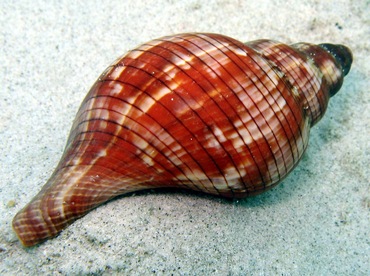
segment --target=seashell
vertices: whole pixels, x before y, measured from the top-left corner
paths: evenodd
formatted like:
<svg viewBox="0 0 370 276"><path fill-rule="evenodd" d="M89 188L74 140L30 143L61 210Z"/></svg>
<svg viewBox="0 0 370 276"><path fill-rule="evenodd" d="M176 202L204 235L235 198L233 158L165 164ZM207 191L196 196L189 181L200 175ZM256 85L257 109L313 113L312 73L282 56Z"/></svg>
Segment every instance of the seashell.
<svg viewBox="0 0 370 276"><path fill-rule="evenodd" d="M352 62L352 52L344 45L302 43L287 45L271 40L259 40L243 43L229 37L217 34L190 33L165 37L147 42L118 59L103 72L82 103L72 127L66 147L60 162L48 182L29 204L16 215L13 221L13 228L24 246L31 246L57 234L74 221L99 205L119 195L149 188L168 187L184 188L230 198L240 198L261 193L278 184L298 163L307 146L310 128L317 123L326 111L329 99L339 90Z"/></svg>

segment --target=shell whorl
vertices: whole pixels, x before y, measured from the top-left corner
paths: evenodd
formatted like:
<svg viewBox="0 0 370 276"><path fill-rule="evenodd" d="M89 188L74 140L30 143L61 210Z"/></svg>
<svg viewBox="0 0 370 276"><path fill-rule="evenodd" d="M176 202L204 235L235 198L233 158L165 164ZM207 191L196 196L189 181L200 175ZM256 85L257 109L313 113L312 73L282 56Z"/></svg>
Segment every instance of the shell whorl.
<svg viewBox="0 0 370 276"><path fill-rule="evenodd" d="M296 166L307 146L310 127L324 115L330 97L340 88L344 75L348 73L352 58L349 48L328 44L315 45L304 43L295 44L290 46L270 40L260 40L244 43L222 35L194 33L169 36L147 42L117 60L103 72L82 103L75 120L62 158L51 178L34 199L16 215L13 221L13 228L24 245L29 247L55 235L75 220L100 204L118 195L143 189L161 187L180 187L226 197L243 197L260 193L276 185Z"/></svg>

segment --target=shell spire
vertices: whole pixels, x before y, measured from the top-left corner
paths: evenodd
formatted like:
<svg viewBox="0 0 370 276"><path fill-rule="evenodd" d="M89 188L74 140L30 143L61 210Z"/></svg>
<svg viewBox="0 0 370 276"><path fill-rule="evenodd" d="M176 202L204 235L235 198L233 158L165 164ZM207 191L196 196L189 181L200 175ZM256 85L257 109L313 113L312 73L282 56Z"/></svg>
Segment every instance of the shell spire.
<svg viewBox="0 0 370 276"><path fill-rule="evenodd" d="M338 91L351 65L352 57L350 50L344 46L328 44L315 45L304 43L289 45L269 40L261 40L243 43L226 36L215 34L192 33L165 37L145 43L117 60L103 72L82 103L72 127L64 153L53 174L41 191L13 219L13 228L24 246L31 246L56 235L74 221L99 205L119 195L148 188L169 187L179 187L231 198L240 198L261 193L278 184L298 163L307 146L310 128L323 116L330 96Z"/></svg>

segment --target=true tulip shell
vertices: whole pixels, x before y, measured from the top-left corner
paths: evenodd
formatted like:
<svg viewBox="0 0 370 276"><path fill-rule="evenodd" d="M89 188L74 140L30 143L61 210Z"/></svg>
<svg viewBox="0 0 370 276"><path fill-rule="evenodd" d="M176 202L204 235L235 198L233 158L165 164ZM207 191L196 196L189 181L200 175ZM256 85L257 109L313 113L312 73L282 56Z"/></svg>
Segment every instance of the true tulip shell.
<svg viewBox="0 0 370 276"><path fill-rule="evenodd" d="M13 228L24 246L31 246L55 235L78 218L97 206L119 195L144 189L162 187L180 187L231 198L240 198L261 193L276 185L296 166L307 146L309 130L323 115L327 107L329 98L337 92L352 63L352 55L349 49L343 45L324 44L316 45L305 43L287 45L271 40L260 40L244 43L223 35L192 33L165 37L147 42L118 59L103 72L84 100L76 116L63 156L52 176L36 197L16 215L13 221Z"/></svg>

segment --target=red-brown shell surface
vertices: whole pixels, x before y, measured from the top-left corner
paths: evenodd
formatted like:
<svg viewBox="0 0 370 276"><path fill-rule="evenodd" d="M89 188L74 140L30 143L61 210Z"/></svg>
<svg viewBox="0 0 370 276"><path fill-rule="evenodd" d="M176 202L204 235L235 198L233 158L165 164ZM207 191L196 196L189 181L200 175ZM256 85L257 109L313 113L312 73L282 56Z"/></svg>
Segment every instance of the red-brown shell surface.
<svg viewBox="0 0 370 276"><path fill-rule="evenodd" d="M275 41L261 40L244 43L223 35L194 33L168 36L145 43L117 60L104 71L85 98L77 114L62 158L51 178L34 199L14 217L13 227L23 245L32 246L47 238L54 236L72 222L100 204L118 195L149 188L164 187L177 187L190 189L220 196L240 198L260 193L276 185L296 166L307 146L310 127L323 116L330 96L339 91L344 75L348 73L352 59L350 50L343 45L298 43L290 46Z"/></svg>

